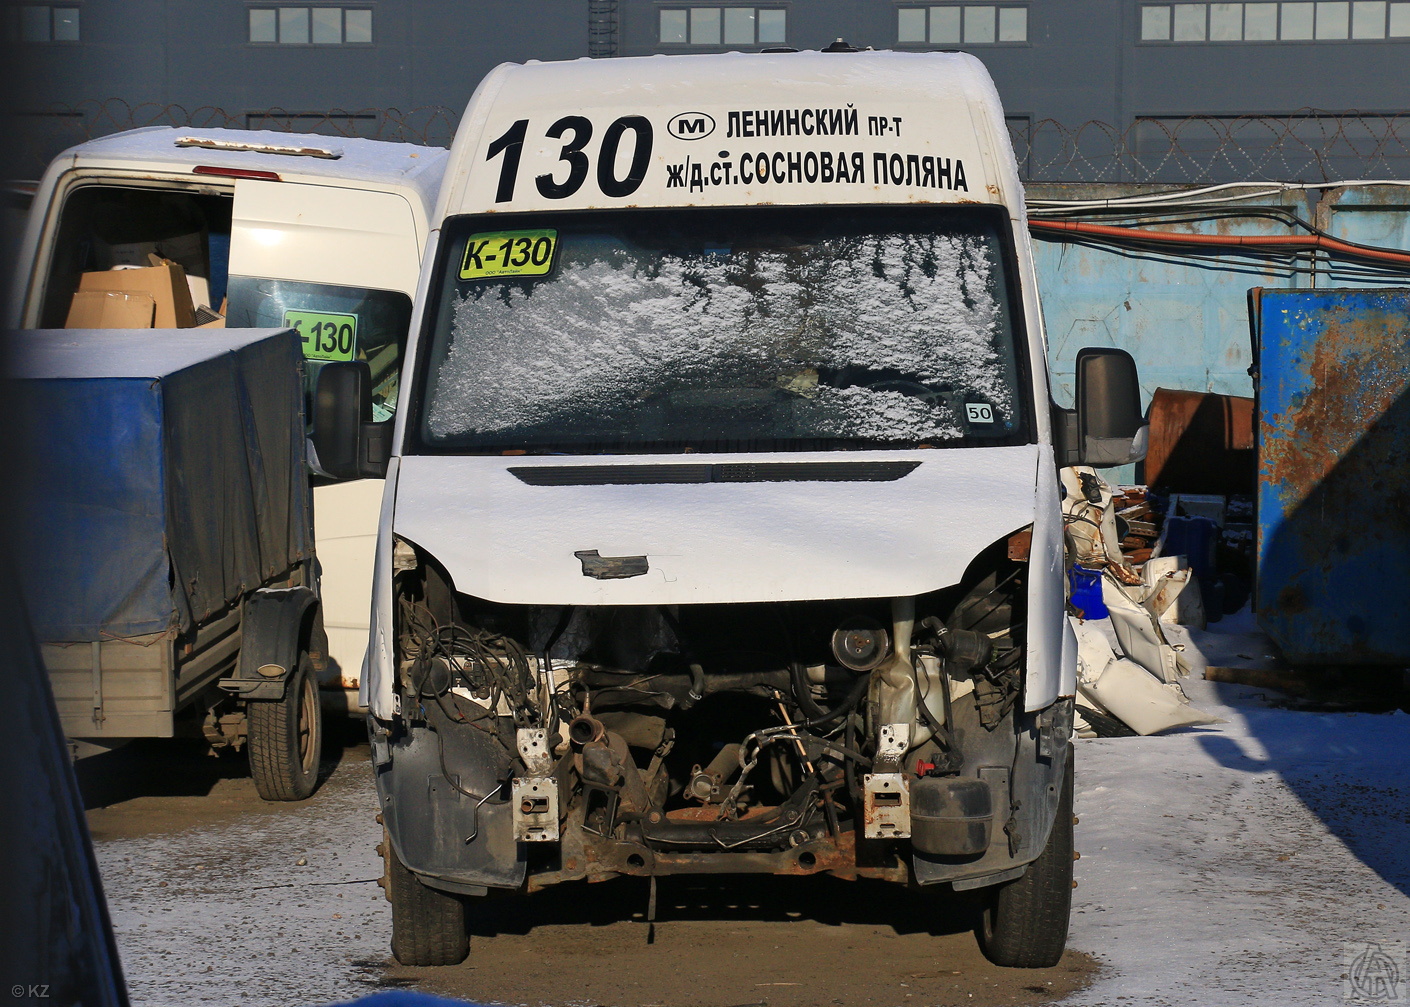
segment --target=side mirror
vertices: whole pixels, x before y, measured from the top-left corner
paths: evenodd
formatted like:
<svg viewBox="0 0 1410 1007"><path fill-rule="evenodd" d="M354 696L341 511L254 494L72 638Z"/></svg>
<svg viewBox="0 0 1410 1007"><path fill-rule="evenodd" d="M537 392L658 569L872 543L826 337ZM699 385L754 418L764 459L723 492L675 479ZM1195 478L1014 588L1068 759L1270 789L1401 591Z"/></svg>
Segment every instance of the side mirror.
<svg viewBox="0 0 1410 1007"><path fill-rule="evenodd" d="M372 422L371 387L371 371L366 361L329 361L319 371L314 399L314 425L312 440L319 468L337 480L385 476L390 451L391 421Z"/></svg>
<svg viewBox="0 0 1410 1007"><path fill-rule="evenodd" d="M1079 351L1076 362L1076 409L1071 411L1055 410L1054 425L1057 436L1059 465L1117 466L1142 460L1146 453L1148 431L1141 408L1137 372L1134 360L1127 351L1111 348L1085 348Z"/></svg>
<svg viewBox="0 0 1410 1007"><path fill-rule="evenodd" d="M1122 465L1145 458L1148 429L1143 418L1136 365L1130 354L1123 350L1111 348L1086 348L1078 352L1076 363L1076 401L1078 444L1083 464L1098 466Z"/></svg>

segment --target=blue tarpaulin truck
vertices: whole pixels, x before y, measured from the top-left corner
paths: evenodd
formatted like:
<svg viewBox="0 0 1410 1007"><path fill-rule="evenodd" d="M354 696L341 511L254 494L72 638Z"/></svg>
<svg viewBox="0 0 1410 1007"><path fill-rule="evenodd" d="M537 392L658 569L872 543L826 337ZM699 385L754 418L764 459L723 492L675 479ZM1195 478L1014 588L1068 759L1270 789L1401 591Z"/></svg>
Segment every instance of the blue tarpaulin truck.
<svg viewBox="0 0 1410 1007"><path fill-rule="evenodd" d="M247 747L257 788L266 799L294 800L308 796L316 785L321 728L316 671L326 652L319 610L309 483L305 463L301 344L292 330L160 330L38 331L10 334L5 340L7 398L25 422L17 425L17 462L9 490L17 534L14 559L67 736L100 749L137 737L172 737L187 715L217 747Z"/></svg>

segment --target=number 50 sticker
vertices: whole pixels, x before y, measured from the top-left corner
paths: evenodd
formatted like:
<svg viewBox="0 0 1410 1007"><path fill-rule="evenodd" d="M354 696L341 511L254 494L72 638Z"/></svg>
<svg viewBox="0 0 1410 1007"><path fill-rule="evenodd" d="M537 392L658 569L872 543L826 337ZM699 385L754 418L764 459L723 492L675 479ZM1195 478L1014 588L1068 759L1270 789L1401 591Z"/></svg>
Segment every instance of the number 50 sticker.
<svg viewBox="0 0 1410 1007"><path fill-rule="evenodd" d="M993 408L989 404L983 403L965 402L967 420L973 424L992 424L995 420Z"/></svg>
<svg viewBox="0 0 1410 1007"><path fill-rule="evenodd" d="M557 236L556 230L525 230L472 234L468 239L458 276L462 280L474 280L516 276L543 276L551 271Z"/></svg>

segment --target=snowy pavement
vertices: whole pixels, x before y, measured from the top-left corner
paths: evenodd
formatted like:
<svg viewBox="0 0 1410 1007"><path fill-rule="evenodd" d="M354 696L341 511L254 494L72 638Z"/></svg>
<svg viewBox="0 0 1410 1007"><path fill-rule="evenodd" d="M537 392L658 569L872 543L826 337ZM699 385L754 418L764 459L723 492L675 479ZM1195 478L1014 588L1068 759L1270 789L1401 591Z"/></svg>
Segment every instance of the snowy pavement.
<svg viewBox="0 0 1410 1007"><path fill-rule="evenodd" d="M1257 690L1190 680L1186 687L1194 703L1228 722L1154 737L1078 741L1078 865L1070 946L1098 957L1106 967L1094 985L1066 1001L1074 1005L1186 1005L1294 1007L1342 1003L1348 942L1374 943L1399 960L1410 929L1410 715L1318 714L1275 709ZM234 820L95 844L134 1005L319 1004L350 998L378 985L387 956L389 910L373 880L379 872L369 763L351 751L328 783L306 805L251 810ZM1218 632L1175 631L1217 665L1258 663L1261 640L1245 616L1217 625Z"/></svg>
<svg viewBox="0 0 1410 1007"><path fill-rule="evenodd" d="M347 760L307 803L244 815L232 821L177 832L96 842L95 848L133 1007L186 1007L190 1005L318 1005L360 996L377 988L387 956L391 911L375 881L382 867L373 847L380 839L370 761Z"/></svg>
<svg viewBox="0 0 1410 1007"><path fill-rule="evenodd" d="M1108 966L1102 977L1068 1004L1215 1004L1221 1007L1292 1007L1341 1003L1348 958L1370 943L1399 958L1402 1002L1406 1002L1404 943L1410 935L1410 715L1310 714L1268 707L1265 692L1197 680L1184 685L1194 704L1228 722L1154 737L1088 740L1077 742L1077 879L1070 946L1093 954ZM1264 655L1246 612L1204 632L1177 629L1215 665L1256 664Z"/></svg>

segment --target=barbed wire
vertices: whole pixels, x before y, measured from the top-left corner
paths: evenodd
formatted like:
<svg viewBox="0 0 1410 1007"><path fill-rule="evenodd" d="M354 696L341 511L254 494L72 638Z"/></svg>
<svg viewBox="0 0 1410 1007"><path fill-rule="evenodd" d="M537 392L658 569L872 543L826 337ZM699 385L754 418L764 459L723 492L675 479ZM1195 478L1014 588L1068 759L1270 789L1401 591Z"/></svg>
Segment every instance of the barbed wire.
<svg viewBox="0 0 1410 1007"><path fill-rule="evenodd" d="M1229 181L1320 182L1377 178L1410 179L1410 113L1363 113L1305 108L1289 115L1140 117L1124 129L1095 119L1073 127L1053 119L1009 119L1009 130L1025 182L1210 183ZM86 140L136 127L156 125L241 128L370 138L449 147L461 112L439 104L403 110L395 107L303 112L279 108L237 113L213 106L190 108L177 104L137 103L111 98L52 106L41 111L5 114L15 126L5 170L10 177L35 177L58 151Z"/></svg>
<svg viewBox="0 0 1410 1007"><path fill-rule="evenodd" d="M1306 108L1287 116L1258 115L1163 117L1139 117L1124 129L1094 119L1073 128L1053 119L1009 121L1009 130L1025 182L1211 183L1241 181L1326 182L1344 180L1410 178L1410 113L1384 114L1328 111Z"/></svg>

